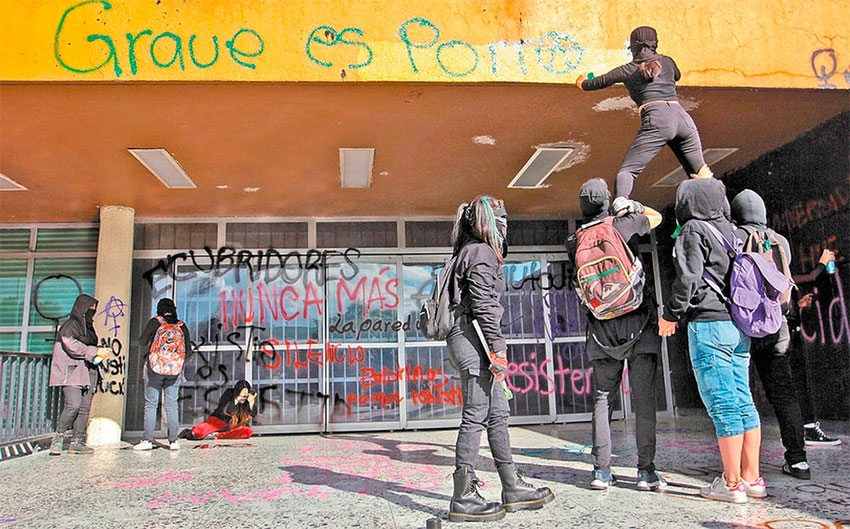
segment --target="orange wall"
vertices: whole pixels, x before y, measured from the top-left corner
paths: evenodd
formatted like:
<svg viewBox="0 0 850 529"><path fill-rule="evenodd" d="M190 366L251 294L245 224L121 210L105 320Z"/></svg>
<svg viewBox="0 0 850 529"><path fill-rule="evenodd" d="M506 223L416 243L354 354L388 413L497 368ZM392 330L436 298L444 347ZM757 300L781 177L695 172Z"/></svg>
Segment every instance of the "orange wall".
<svg viewBox="0 0 850 529"><path fill-rule="evenodd" d="M647 0L637 3L641 11L626 10L620 0L485 0L450 2L443 0L288 0L259 2L255 0L153 1L115 0L0 0L0 81L285 81L572 82L580 72L602 73L628 60L626 42L631 28L645 24L659 29L660 51L676 59L684 75L681 84L699 86L770 87L791 88L850 87L850 44L847 33L847 2L832 0L689 0Z"/></svg>

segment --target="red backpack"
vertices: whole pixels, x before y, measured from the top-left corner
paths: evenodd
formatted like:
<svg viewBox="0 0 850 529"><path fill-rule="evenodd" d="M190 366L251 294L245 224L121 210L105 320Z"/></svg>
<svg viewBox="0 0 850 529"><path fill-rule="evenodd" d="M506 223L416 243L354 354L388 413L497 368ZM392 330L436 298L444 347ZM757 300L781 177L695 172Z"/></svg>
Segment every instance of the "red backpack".
<svg viewBox="0 0 850 529"><path fill-rule="evenodd" d="M620 233L613 225L613 217L609 217L583 225L576 232L577 244L575 258L575 265L577 272L577 291L582 302L598 320L611 319L635 310L642 304L645 275L641 261L635 257Z"/></svg>
<svg viewBox="0 0 850 529"><path fill-rule="evenodd" d="M167 323L161 316L155 316L160 324L155 334L150 348L149 365L154 372L161 375L179 375L183 368L185 358L186 346L182 327L184 322L180 321L174 324Z"/></svg>

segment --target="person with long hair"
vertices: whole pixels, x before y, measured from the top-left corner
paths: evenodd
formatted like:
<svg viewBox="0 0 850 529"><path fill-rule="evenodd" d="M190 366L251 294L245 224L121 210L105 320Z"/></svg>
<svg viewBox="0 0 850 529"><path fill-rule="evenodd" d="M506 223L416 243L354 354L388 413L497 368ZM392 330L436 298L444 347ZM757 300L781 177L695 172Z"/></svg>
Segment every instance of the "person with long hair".
<svg viewBox="0 0 850 529"><path fill-rule="evenodd" d="M68 319L59 329L55 338L48 386L61 387L65 398L65 406L59 418L49 451L50 455L60 455L64 447L65 432L73 426L73 434L68 450L70 454L90 454L94 451L85 444L89 414L93 397L99 382L99 374L95 362L99 352L98 339L93 327L93 320L98 303L97 299L85 294L80 294L76 299Z"/></svg>
<svg viewBox="0 0 850 529"><path fill-rule="evenodd" d="M507 213L503 201L487 196L479 196L467 204L462 204L458 209L452 233L454 268L447 283L452 308L456 316L455 323L447 338L447 348L450 360L460 375L463 406L456 444L456 469L453 474L453 492L449 513L449 521L487 521L503 519L507 511L541 508L555 497L548 487L536 488L523 480L521 473L513 463L508 428L509 408L506 394L502 386L507 372L507 346L500 329L503 310L499 300L505 289L505 280L502 268L507 250ZM486 501L477 490L481 484L475 474L481 435L486 429L488 441L502 485L501 503ZM473 322L478 324L487 344L482 344Z"/></svg>
<svg viewBox="0 0 850 529"><path fill-rule="evenodd" d="M630 36L630 48L633 58L631 62L620 66L601 76L588 79L586 75L580 75L575 84L582 90L587 91L603 89L618 83L623 83L637 106L641 119L641 125L626 154L616 177L615 197L629 198L636 178L666 144L671 148L687 174L692 177L709 178L714 176L704 160L699 133L693 120L678 101L675 86L681 75L673 59L657 53L658 40L656 30L643 25L633 30Z"/></svg>
<svg viewBox="0 0 850 529"><path fill-rule="evenodd" d="M214 433L216 439L247 439L253 435L253 430L248 425L257 413L257 392L253 390L251 384L245 380L240 380L231 388L224 391L216 408L207 420L194 426L187 434L188 439L203 439Z"/></svg>
<svg viewBox="0 0 850 529"><path fill-rule="evenodd" d="M766 497L765 483L760 475L759 454L761 439L760 421L749 387L750 339L732 320L731 309L721 292L728 292L732 259L725 244L734 245L738 241L731 224L724 214L725 185L715 178L684 181L677 189L675 209L677 220L682 227L676 237L674 248L675 278L659 324L659 336L672 336L680 322L687 326L689 356L701 398L715 427L724 472L709 485L700 489L700 494L709 499L734 503L746 503L749 497Z"/></svg>

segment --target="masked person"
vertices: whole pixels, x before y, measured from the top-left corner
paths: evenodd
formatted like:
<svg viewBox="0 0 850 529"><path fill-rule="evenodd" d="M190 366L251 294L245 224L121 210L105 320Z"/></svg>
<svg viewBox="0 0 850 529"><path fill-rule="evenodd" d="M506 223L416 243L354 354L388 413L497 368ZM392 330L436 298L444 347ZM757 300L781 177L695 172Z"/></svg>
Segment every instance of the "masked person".
<svg viewBox="0 0 850 529"><path fill-rule="evenodd" d="M73 435L67 452L74 454L90 454L94 451L85 444L89 414L93 396L99 382L99 372L95 364L96 358L105 356L103 349L97 347L98 339L93 327L93 319L96 313L98 302L95 298L81 293L76 299L69 318L60 328L55 339L50 370L49 385L53 387L62 387L65 401L50 448L50 455L61 455L64 443L64 432L73 426Z"/></svg>
<svg viewBox="0 0 850 529"><path fill-rule="evenodd" d="M505 289L505 280L502 267L507 249L506 235L507 215L503 201L486 196L480 196L458 208L452 234L453 253L456 258L454 268L448 282L451 305L456 315L455 323L447 338L447 348L450 359L460 374L463 406L456 444L456 469L453 474L453 493L450 505L449 521L489 521L502 519L508 511L540 508L555 497L547 487L536 488L524 481L513 462L508 429L509 408L506 394L502 386L507 368L506 343L500 329L503 310L499 300ZM475 474L481 435L486 429L488 441L502 485L502 504L486 501L479 493L478 488L481 484ZM475 319L487 343L483 345L473 324Z"/></svg>
<svg viewBox="0 0 850 529"><path fill-rule="evenodd" d="M709 485L700 489L701 496L714 500L745 504L749 497L766 497L766 486L759 473L759 452L761 440L760 420L749 388L750 339L732 320L731 309L719 292L727 292L732 260L721 237L734 246L737 240L731 224L724 215L725 186L717 179L696 179L683 182L677 189L675 209L677 220L682 227L675 240L674 253L675 278L659 324L659 335L671 336L679 323L687 325L689 355L701 398L715 426L724 472Z"/></svg>
<svg viewBox="0 0 850 529"><path fill-rule="evenodd" d="M643 296L639 306L631 311L609 319L599 319L587 308L587 352L592 364L591 382L594 393L594 406L592 426L593 447L591 453L594 469L590 488L603 491L616 482L611 467L610 399L617 395L627 359L632 401L637 421L635 431L638 457L637 488L641 490L656 490L665 488L668 484L655 468L654 459L656 448L656 410L655 401L658 359L661 348L661 341L657 333L657 309L650 287L651 281L646 281L643 287ZM584 220L581 230L603 229L608 222L620 235L636 259L640 259L638 237L647 234L661 223L662 217L658 212L639 203L620 197L615 200L614 217L609 216L610 193L604 179L591 179L581 187L579 200ZM568 253L575 264L578 240L575 234L567 239ZM607 232L587 231L591 247L596 245Z"/></svg>
<svg viewBox="0 0 850 529"><path fill-rule="evenodd" d="M233 387L224 391L215 410L207 420L194 426L186 435L190 439L202 439L214 433L216 439L245 439L253 436L253 430L247 425L257 414L257 392L253 390L251 384L244 380L240 380Z"/></svg>
<svg viewBox="0 0 850 529"><path fill-rule="evenodd" d="M633 30L630 36L630 48L633 60L601 76L589 79L584 75L579 76L575 84L583 91L599 90L621 82L625 85L641 116L641 125L624 158L616 178L615 193L617 197L629 197L634 185L633 181L666 144L671 148L687 174L693 177L709 178L714 176L704 161L699 134L692 118L678 102L675 86L681 75L673 59L657 53L658 38L654 28L643 26Z"/></svg>

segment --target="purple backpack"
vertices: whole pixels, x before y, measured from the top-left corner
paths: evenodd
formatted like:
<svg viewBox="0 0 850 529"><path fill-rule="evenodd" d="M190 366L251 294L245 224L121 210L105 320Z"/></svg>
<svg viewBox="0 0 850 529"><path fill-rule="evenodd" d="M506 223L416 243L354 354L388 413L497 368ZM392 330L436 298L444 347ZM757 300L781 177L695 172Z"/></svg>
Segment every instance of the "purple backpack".
<svg viewBox="0 0 850 529"><path fill-rule="evenodd" d="M714 280L704 270L703 277L712 289L719 294L731 308L732 319L744 334L754 338L758 338L777 333L781 326L783 317L780 297L790 286L784 274L778 270L775 265L758 253L742 251L741 241L735 237L738 246L733 246L714 225L706 222L711 231L732 256L732 267L729 285L729 298L724 294Z"/></svg>

